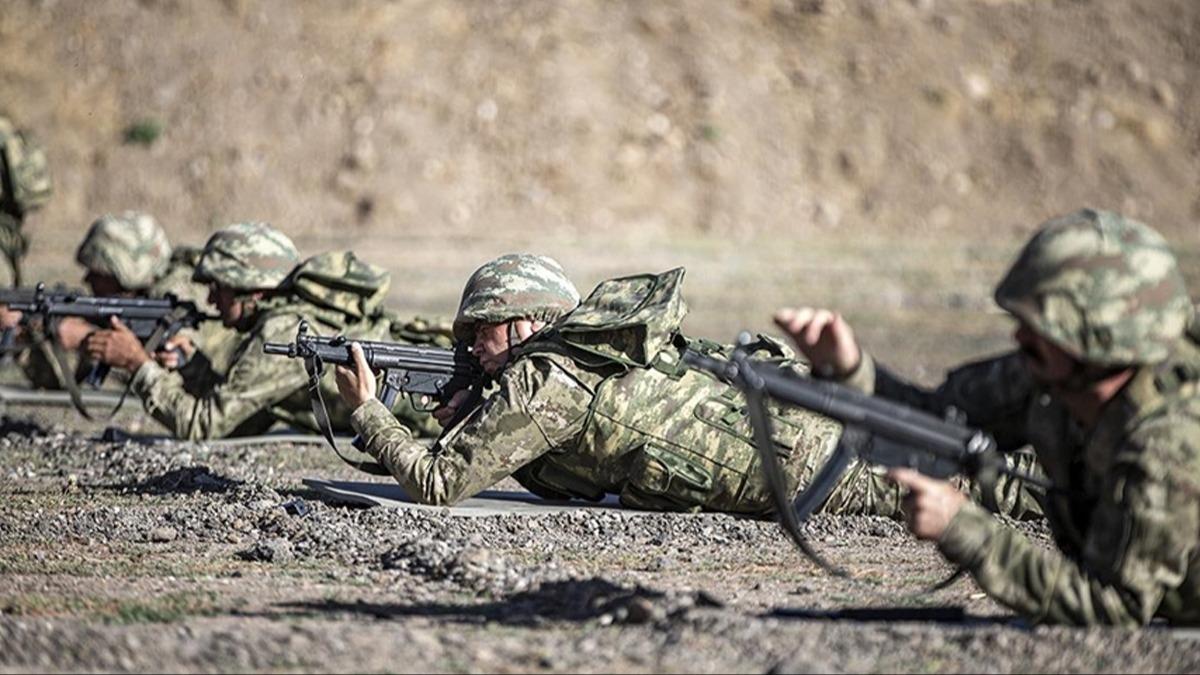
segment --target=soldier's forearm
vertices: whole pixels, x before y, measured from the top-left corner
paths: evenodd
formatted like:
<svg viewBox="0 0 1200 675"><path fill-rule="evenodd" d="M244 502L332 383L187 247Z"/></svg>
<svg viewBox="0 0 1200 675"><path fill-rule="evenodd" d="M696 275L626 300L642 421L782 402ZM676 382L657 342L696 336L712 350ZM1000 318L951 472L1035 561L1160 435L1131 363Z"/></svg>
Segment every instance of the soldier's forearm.
<svg viewBox="0 0 1200 675"><path fill-rule="evenodd" d="M953 520L939 544L939 548L948 559L967 568L981 588L991 597L1023 615L1039 622L1075 625L1119 625L1134 626L1145 623L1153 614L1153 608L1134 606L1139 594L1101 582L1058 551L1037 547L1021 533L1003 525L978 506L967 504Z"/></svg>
<svg viewBox="0 0 1200 675"><path fill-rule="evenodd" d="M198 393L190 393L179 373L171 373L152 361L136 370L131 389L142 398L145 409L153 417L169 429L176 438L188 440L206 440L226 437L262 409L269 407L270 399L260 396L229 397L219 389Z"/></svg>
<svg viewBox="0 0 1200 675"><path fill-rule="evenodd" d="M469 468L463 459L450 453L436 453L414 439L410 430L400 423L382 403L373 399L356 408L351 417L352 428L363 438L365 450L377 459L391 474L411 498L425 504L450 505L470 496Z"/></svg>

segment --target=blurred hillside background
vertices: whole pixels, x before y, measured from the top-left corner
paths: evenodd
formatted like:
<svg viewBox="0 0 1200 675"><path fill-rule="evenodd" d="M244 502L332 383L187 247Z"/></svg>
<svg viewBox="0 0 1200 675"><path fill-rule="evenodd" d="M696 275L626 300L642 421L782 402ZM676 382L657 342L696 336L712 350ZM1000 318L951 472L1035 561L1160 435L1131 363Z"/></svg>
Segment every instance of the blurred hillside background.
<svg viewBox="0 0 1200 675"><path fill-rule="evenodd" d="M875 353L926 381L955 361L1005 347L1010 326L991 304L990 289L1037 222L1084 205L1120 210L1160 228L1180 253L1194 296L1200 288L1200 3L1193 0L596 0L455 2L448 0L0 0L0 106L47 143L58 186L52 205L30 218L29 278L75 280L72 253L87 225L100 213L135 208L158 216L175 243L202 244L210 231L235 220L267 220L290 233L305 254L346 247L394 272L393 305L424 314L451 314L469 271L496 254L526 249L559 257L585 293L604 277L687 265L691 332L728 340L740 327L768 328L770 311L783 304L819 303L843 309Z"/></svg>

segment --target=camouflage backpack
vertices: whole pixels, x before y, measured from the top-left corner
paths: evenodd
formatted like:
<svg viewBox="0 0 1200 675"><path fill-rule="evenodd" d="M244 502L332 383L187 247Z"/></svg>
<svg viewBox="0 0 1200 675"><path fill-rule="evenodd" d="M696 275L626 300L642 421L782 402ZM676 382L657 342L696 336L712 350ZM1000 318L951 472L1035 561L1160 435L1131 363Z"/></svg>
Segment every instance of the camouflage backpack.
<svg viewBox="0 0 1200 675"><path fill-rule="evenodd" d="M602 281L579 306L556 322L538 338L520 348L521 352L532 351L556 344L563 348L574 358L584 364L597 365L612 363L628 367L650 367L673 341L688 307L680 292L685 268L676 268L661 274L643 274Z"/></svg>
<svg viewBox="0 0 1200 675"><path fill-rule="evenodd" d="M15 128L9 119L0 115L0 209L14 216L18 217L45 204L52 193L52 181L44 149L40 143L30 135Z"/></svg>
<svg viewBox="0 0 1200 675"><path fill-rule="evenodd" d="M361 261L350 251L322 253L309 258L297 266L283 285L289 287L299 297L320 307L340 312L352 320L358 320L379 314L391 282L390 273L383 268Z"/></svg>

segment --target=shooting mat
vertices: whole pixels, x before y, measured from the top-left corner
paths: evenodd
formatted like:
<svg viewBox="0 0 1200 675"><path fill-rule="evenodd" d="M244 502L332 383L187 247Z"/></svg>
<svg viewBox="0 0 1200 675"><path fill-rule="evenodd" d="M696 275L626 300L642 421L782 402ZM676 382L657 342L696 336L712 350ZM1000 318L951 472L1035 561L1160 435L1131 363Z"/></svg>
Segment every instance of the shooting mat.
<svg viewBox="0 0 1200 675"><path fill-rule="evenodd" d="M600 502L571 501L567 502L544 500L526 491L509 491L487 490L452 507L423 505L416 503L396 483L355 481L334 481L315 478L305 478L303 484L323 495L355 503L393 508L439 511L453 516L476 517L509 514L559 513L581 509L596 509L617 510L627 514L648 513L622 508L614 495L610 495Z"/></svg>

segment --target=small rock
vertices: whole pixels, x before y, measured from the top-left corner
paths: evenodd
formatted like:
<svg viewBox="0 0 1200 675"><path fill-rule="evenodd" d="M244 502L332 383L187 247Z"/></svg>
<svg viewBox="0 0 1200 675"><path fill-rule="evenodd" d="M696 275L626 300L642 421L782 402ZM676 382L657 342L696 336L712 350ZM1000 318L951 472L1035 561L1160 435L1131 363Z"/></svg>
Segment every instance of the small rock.
<svg viewBox="0 0 1200 675"><path fill-rule="evenodd" d="M661 113L655 113L650 115L646 122L647 129L655 136L664 137L670 132L672 125L671 120L665 115Z"/></svg>
<svg viewBox="0 0 1200 675"><path fill-rule="evenodd" d="M255 562L265 562L282 563L291 561L294 557L291 545L287 540L276 539L264 542L260 542L249 548L236 552L237 557L243 560Z"/></svg>
<svg viewBox="0 0 1200 675"><path fill-rule="evenodd" d="M476 111L476 115L482 122L492 122L496 120L498 113L498 105L495 100L488 98L478 104Z"/></svg>
<svg viewBox="0 0 1200 675"><path fill-rule="evenodd" d="M177 531L173 527L162 527L156 528L149 533L150 541L158 543L164 543L174 541L178 535Z"/></svg>
<svg viewBox="0 0 1200 675"><path fill-rule="evenodd" d="M1177 96L1171 85L1167 81L1160 80L1153 85L1153 95L1156 101L1169 110L1175 110L1177 103Z"/></svg>

